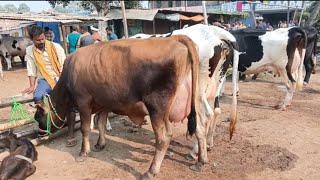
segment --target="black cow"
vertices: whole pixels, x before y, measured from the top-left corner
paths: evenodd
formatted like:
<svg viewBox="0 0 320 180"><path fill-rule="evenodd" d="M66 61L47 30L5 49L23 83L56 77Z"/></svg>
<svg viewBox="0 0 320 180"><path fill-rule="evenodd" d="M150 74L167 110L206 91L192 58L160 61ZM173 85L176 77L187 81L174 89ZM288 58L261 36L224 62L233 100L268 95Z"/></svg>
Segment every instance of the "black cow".
<svg viewBox="0 0 320 180"><path fill-rule="evenodd" d="M255 74L266 71L272 71L281 76L287 88L286 96L283 101L276 107L280 109L285 110L287 106L291 104L292 98L297 85L296 81L298 80L298 88L302 88L303 81L302 74L302 61L304 58L307 39L307 36L304 30L298 27L293 27L291 28L282 28L269 32L262 30L248 29L236 30L231 32L235 37L239 46L239 51L243 52L239 57L239 63L238 70L244 74Z"/></svg>

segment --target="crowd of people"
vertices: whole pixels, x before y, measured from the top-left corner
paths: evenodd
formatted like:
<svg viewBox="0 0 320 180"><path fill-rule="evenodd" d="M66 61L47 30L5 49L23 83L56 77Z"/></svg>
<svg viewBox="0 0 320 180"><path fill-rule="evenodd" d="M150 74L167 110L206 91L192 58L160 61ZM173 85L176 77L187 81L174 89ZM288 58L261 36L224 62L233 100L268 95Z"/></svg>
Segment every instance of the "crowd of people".
<svg viewBox="0 0 320 180"><path fill-rule="evenodd" d="M93 26L87 27L89 26L80 26L80 29L76 26L72 26L71 28L71 32L67 35L66 39L68 48L68 53L72 53L76 51L76 49L92 44L102 41L107 41L114 40L118 39L117 35L114 33L110 27L108 27L105 29L107 36L103 38L99 32L99 29ZM55 40L54 39L54 33L49 27L45 27L44 29L44 33L46 40L51 41Z"/></svg>
<svg viewBox="0 0 320 180"><path fill-rule="evenodd" d="M264 30L271 31L278 28L285 28L289 27L298 26L298 22L295 20L290 20L290 21L288 24L287 21L278 21L280 22L276 25L273 26L269 23L271 22L267 22L261 19L260 19L256 21L256 29L262 29ZM217 22L213 22L212 24L223 28L227 30L237 30L241 29L250 28L250 26L246 26L243 22L239 21L236 21L232 23L223 23L216 21Z"/></svg>

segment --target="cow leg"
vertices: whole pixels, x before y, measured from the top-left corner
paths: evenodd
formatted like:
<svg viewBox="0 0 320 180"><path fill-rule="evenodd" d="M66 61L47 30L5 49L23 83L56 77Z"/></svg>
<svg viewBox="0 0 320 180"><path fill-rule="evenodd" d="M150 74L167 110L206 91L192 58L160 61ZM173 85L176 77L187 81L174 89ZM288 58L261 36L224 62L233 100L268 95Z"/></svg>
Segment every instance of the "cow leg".
<svg viewBox="0 0 320 180"><path fill-rule="evenodd" d="M9 57L5 57L5 59L7 63L7 70L11 70L12 68L11 58Z"/></svg>
<svg viewBox="0 0 320 180"><path fill-rule="evenodd" d="M4 79L3 70L1 59L0 57L0 78L3 80Z"/></svg>
<svg viewBox="0 0 320 180"><path fill-rule="evenodd" d="M24 56L19 56L21 60L22 66L25 67L26 67L25 58Z"/></svg>
<svg viewBox="0 0 320 180"><path fill-rule="evenodd" d="M108 117L106 117L106 129L108 132L112 131L112 127L110 121Z"/></svg>
<svg viewBox="0 0 320 180"><path fill-rule="evenodd" d="M68 134L67 138L67 142L66 146L68 147L72 147L76 145L77 144L77 140L76 139L74 136L74 132L75 122L76 115L74 111L72 111L68 113L67 118Z"/></svg>
<svg viewBox="0 0 320 180"><path fill-rule="evenodd" d="M305 85L309 83L310 78L313 68L311 62L310 61L312 60L306 60L305 64L304 62L306 73L304 80L304 83Z"/></svg>
<svg viewBox="0 0 320 180"><path fill-rule="evenodd" d="M284 98L282 102L277 106L275 107L278 109L282 110L286 110L286 107L291 103L293 95L295 88L296 83L295 82L291 82L288 77L285 69L281 69L279 72L281 77L282 77L284 83L286 87L286 93Z"/></svg>
<svg viewBox="0 0 320 180"><path fill-rule="evenodd" d="M260 73L257 73L252 76L252 80L256 80L259 74Z"/></svg>
<svg viewBox="0 0 320 180"><path fill-rule="evenodd" d="M79 102L78 103L79 110L81 122L82 143L81 151L79 156L81 156L76 159L76 161L84 161L85 159L85 157L87 157L90 151L89 132L90 134L91 113L91 109L89 105L91 100L89 98L91 97L80 97L81 101Z"/></svg>
<svg viewBox="0 0 320 180"><path fill-rule="evenodd" d="M149 113L153 130L154 130L156 142L155 145L155 154L149 170L143 175L142 179L150 179L154 177L160 170L161 165L167 150L169 146L172 135L172 126L169 120L169 115L171 107L173 101L173 95L169 93L167 97L163 96L161 92L158 96L147 97L144 103L146 106Z"/></svg>
<svg viewBox="0 0 320 180"><path fill-rule="evenodd" d="M214 114L213 119L209 122L207 132L207 142L208 148L207 146L208 151L211 151L213 147L213 137L215 132L216 124L217 126L218 119L221 114L221 110L219 104L219 99L218 95L215 99L214 106Z"/></svg>
<svg viewBox="0 0 320 180"><path fill-rule="evenodd" d="M154 158L148 172L144 174L142 179L150 179L154 177L160 171L160 167L161 165L167 150L169 146L172 135L172 129L171 124L168 119L166 120L161 119L163 118L158 118L156 119L150 118L153 119L152 123L152 127L155 133L156 142L155 147L156 150Z"/></svg>
<svg viewBox="0 0 320 180"><path fill-rule="evenodd" d="M95 145L93 150L97 152L102 150L104 149L106 144L105 133L106 124L108 113L109 112L102 112L100 113L99 114L99 118L97 120L99 133L99 137L96 145Z"/></svg>

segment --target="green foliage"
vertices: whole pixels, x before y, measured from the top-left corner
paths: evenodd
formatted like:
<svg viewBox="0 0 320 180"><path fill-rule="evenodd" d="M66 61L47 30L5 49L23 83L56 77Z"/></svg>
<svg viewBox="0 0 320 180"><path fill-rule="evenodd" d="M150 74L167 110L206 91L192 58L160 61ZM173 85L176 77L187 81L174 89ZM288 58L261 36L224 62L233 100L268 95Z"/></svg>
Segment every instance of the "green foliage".
<svg viewBox="0 0 320 180"><path fill-rule="evenodd" d="M88 0L90 1L80 1L80 5L86 10L92 11L96 10L99 14L103 14L104 15L109 11L110 7L110 3L114 1L94 1ZM125 1L125 6L127 9L138 8L140 7L140 2L138 1ZM48 1L53 8L57 6L55 5L63 5L64 7L68 5L71 2L69 1L49 0ZM119 2L118 0L117 2Z"/></svg>
<svg viewBox="0 0 320 180"><path fill-rule="evenodd" d="M138 1L125 1L125 7L126 9L130 9L141 8L140 2Z"/></svg>
<svg viewBox="0 0 320 180"><path fill-rule="evenodd" d="M10 4L5 4L4 7L5 11L12 13L15 13L19 10L14 6L16 5Z"/></svg>
<svg viewBox="0 0 320 180"><path fill-rule="evenodd" d="M24 3L21 3L18 8L18 12L22 12L22 13L26 12L30 12L30 9L28 5Z"/></svg>

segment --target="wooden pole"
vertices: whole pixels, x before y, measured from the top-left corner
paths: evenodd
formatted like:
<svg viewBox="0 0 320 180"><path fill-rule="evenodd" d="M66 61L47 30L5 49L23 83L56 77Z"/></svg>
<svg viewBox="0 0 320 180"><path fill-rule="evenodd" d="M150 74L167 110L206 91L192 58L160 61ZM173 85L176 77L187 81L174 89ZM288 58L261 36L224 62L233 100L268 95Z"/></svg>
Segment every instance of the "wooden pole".
<svg viewBox="0 0 320 180"><path fill-rule="evenodd" d="M287 13L287 27L289 27L290 15L290 5L289 7L290 3L291 2L287 1L288 2Z"/></svg>
<svg viewBox="0 0 320 180"><path fill-rule="evenodd" d="M125 38L128 38L128 32L127 21L126 17L125 6L124 1L120 1L121 5L122 12L122 16L124 29Z"/></svg>
<svg viewBox="0 0 320 180"><path fill-rule="evenodd" d="M187 11L187 0L185 0L185 5L184 3L185 7L185 11Z"/></svg>
<svg viewBox="0 0 320 180"><path fill-rule="evenodd" d="M12 98L14 97L11 97L7 98L1 98L0 101L0 108L10 107L12 104ZM23 96L19 95L21 96L16 96L15 99L18 103L25 103L32 102L33 100L32 96Z"/></svg>
<svg viewBox="0 0 320 180"><path fill-rule="evenodd" d="M68 53L68 49L66 39L65 27L61 22L61 29L63 42L64 48L66 55L68 55L69 51Z"/></svg>
<svg viewBox="0 0 320 180"><path fill-rule="evenodd" d="M23 125L33 123L33 121L29 119L24 119L22 120L18 120L15 122L8 122L0 124L0 131L3 131L18 127L22 126Z"/></svg>
<svg viewBox="0 0 320 180"><path fill-rule="evenodd" d="M206 2L204 1L202 1L203 12L204 20L205 25L208 25L208 22L206 8Z"/></svg>
<svg viewBox="0 0 320 180"><path fill-rule="evenodd" d="M153 34L156 34L155 25L155 19L153 19Z"/></svg>
<svg viewBox="0 0 320 180"><path fill-rule="evenodd" d="M68 127L65 127L60 130L56 132L49 136L41 137L43 138L37 138L30 141L36 146L41 144L49 140L51 140L60 136L67 133L68 131ZM77 121L75 125L74 131L78 130L79 128L80 130L81 125L80 121Z"/></svg>

